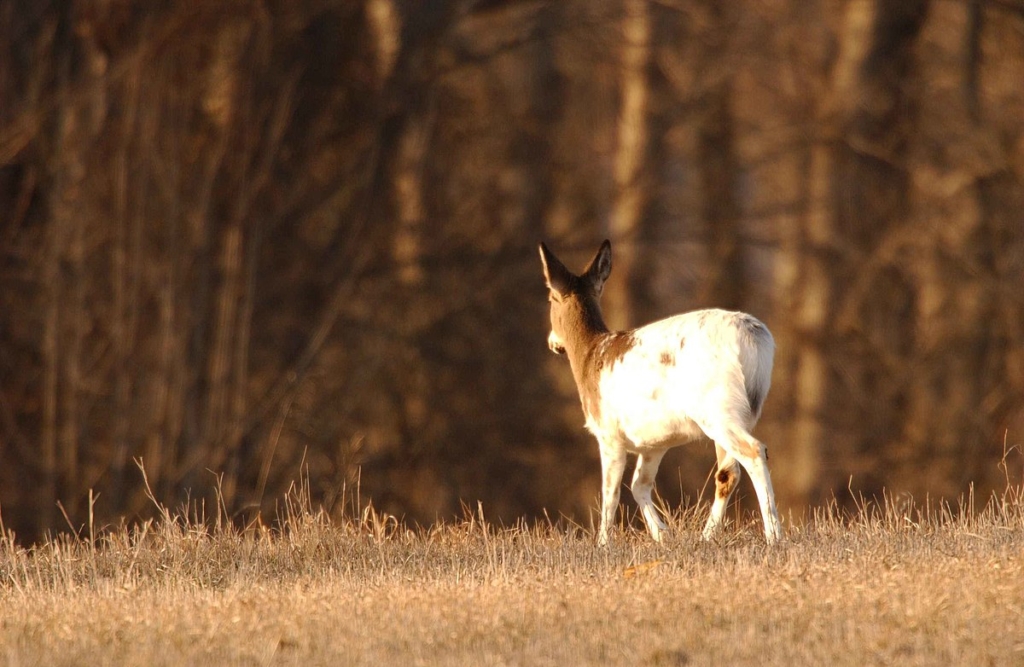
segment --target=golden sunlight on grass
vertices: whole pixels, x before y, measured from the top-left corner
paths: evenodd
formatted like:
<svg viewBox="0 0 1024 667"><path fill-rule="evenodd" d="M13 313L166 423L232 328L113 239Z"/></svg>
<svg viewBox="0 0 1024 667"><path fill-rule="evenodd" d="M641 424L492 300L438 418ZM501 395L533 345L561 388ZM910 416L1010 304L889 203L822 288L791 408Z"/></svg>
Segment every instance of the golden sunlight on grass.
<svg viewBox="0 0 1024 667"><path fill-rule="evenodd" d="M159 519L137 527L106 530L91 539L57 538L25 550L8 535L0 546L0 663L11 665L140 664L452 665L701 664L729 663L863 665L1018 664L1024 660L1024 496L1013 488L981 509L864 503L852 516L830 507L813 513L803 526L789 528L782 546L766 548L755 517L727 529L717 544L699 541L703 508L692 508L672 518L673 535L660 546L638 532L620 532L607 550L596 546L592 535L577 528L553 526L497 528L477 513L456 524L413 532L368 508L347 521L332 521L297 496L289 498L277 526L244 531L206 526L188 512L163 511Z"/></svg>

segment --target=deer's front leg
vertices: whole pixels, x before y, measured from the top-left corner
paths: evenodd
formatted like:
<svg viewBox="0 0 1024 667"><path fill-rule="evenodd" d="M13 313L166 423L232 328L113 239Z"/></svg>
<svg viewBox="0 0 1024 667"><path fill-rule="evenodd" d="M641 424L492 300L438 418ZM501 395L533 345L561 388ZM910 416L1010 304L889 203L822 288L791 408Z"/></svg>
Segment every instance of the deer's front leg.
<svg viewBox="0 0 1024 667"><path fill-rule="evenodd" d="M614 521L616 512L618 507L620 488L626 460L626 451L616 443L601 441L600 446L602 469L602 504L598 543L602 546L607 545L609 540L609 531Z"/></svg>
<svg viewBox="0 0 1024 667"><path fill-rule="evenodd" d="M663 534L667 531L667 526L662 520L656 507L652 500L652 493L656 475L661 461L667 450L657 450L643 453L638 456L631 487L632 492L640 510L650 535L657 542L661 542Z"/></svg>

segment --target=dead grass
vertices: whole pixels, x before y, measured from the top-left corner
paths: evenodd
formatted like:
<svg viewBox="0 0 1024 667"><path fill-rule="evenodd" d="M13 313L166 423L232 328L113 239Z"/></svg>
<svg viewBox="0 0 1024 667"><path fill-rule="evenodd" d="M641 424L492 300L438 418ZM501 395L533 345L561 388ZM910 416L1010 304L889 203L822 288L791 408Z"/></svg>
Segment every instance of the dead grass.
<svg viewBox="0 0 1024 667"><path fill-rule="evenodd" d="M620 533L610 548L600 549L583 529L557 526L496 528L474 513L460 523L414 532L368 508L350 520L335 523L293 493L276 527L242 531L209 525L188 512L166 511L154 522L20 548L8 534L0 545L0 663L8 665L136 664L337 665L796 664L860 665L1017 664L1024 662L1024 493L1015 488L977 510L969 500L959 507L866 502L851 515L832 507L815 511L803 525L790 527L780 548L764 547L759 522L752 516L727 529L717 544L698 540L704 507L674 516L672 536L661 546L637 532Z"/></svg>

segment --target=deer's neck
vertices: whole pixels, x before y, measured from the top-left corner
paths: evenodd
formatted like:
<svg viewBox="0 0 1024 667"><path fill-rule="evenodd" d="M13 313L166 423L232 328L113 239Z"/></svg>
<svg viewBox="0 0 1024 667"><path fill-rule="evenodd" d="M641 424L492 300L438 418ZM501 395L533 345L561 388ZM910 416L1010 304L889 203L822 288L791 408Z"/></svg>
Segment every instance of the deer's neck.
<svg viewBox="0 0 1024 667"><path fill-rule="evenodd" d="M577 386L582 392L584 387L592 382L594 376L600 369L601 342L612 335L604 321L600 308L596 303L583 301L570 313L566 323L564 344Z"/></svg>
<svg viewBox="0 0 1024 667"><path fill-rule="evenodd" d="M609 331L602 318L599 308L594 307L582 315L575 325L567 330L567 334L571 333L565 341L565 346L588 425L600 423L602 418L602 402L600 382L603 373L621 360L638 342L633 330L617 332Z"/></svg>

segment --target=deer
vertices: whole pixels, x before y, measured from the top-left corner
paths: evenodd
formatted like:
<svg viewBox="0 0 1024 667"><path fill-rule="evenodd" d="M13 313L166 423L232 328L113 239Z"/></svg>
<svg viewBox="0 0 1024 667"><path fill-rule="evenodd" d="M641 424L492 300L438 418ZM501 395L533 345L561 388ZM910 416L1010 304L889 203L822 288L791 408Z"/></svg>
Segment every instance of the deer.
<svg viewBox="0 0 1024 667"><path fill-rule="evenodd" d="M636 464L630 487L650 536L659 543L668 529L651 497L660 462L669 449L707 437L713 441L717 458L714 500L701 537L711 541L723 524L727 505L741 478L741 469L747 471L757 495L767 544L779 543L782 533L768 467L766 446L750 434L761 414L770 387L775 345L767 326L750 314L719 309L704 309L671 316L628 331L609 331L602 314L600 298L612 267L610 242L606 239L582 274L573 274L541 241L539 250L550 301L550 331L547 342L551 351L567 357L580 398L587 428L598 441L602 473L601 504L598 545L606 546L617 509L627 455L636 454Z"/></svg>

